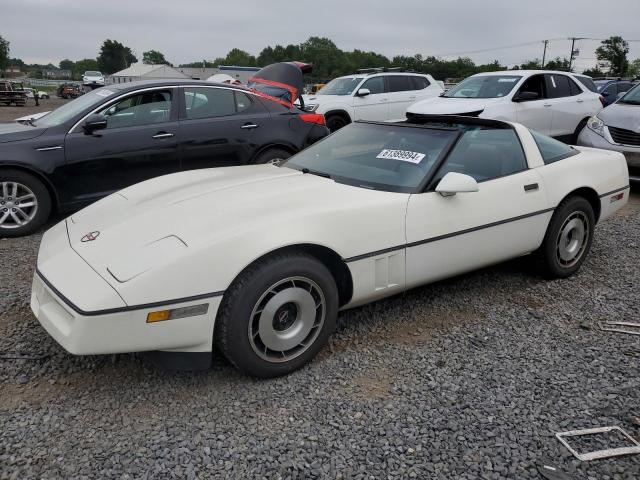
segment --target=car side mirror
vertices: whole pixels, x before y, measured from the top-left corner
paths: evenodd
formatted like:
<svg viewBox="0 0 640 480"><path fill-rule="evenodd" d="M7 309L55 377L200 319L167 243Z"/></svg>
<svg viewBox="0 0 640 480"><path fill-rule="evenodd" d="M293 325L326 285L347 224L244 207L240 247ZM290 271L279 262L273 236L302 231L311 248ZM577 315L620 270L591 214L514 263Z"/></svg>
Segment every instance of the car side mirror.
<svg viewBox="0 0 640 480"><path fill-rule="evenodd" d="M107 128L107 119L104 115L100 114L93 114L88 116L82 126L86 134L91 134L95 131Z"/></svg>
<svg viewBox="0 0 640 480"><path fill-rule="evenodd" d="M371 94L370 90L365 88L362 88L357 91L356 96L360 97L364 97L367 96Z"/></svg>
<svg viewBox="0 0 640 480"><path fill-rule="evenodd" d="M468 175L455 172L449 172L442 178L436 187L435 191L444 197L452 196L458 193L467 193L480 191L477 181L472 177Z"/></svg>
<svg viewBox="0 0 640 480"><path fill-rule="evenodd" d="M535 100L539 99L540 95L536 92L526 91L522 91L515 94L512 100L515 102L521 102Z"/></svg>

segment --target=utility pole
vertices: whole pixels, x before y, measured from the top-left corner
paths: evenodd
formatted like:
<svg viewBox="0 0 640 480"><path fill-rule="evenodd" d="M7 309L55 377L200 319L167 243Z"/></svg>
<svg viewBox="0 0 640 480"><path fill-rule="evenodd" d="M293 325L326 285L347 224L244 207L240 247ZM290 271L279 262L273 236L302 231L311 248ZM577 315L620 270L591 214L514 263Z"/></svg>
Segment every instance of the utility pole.
<svg viewBox="0 0 640 480"><path fill-rule="evenodd" d="M546 56L547 47L549 40L545 40L543 41L544 47L542 61L541 68L545 68L544 67Z"/></svg>
<svg viewBox="0 0 640 480"><path fill-rule="evenodd" d="M575 41L585 39L582 37L570 37L569 39L572 41L571 48L569 63L569 72L571 72L572 62L576 52L574 48L575 46Z"/></svg>

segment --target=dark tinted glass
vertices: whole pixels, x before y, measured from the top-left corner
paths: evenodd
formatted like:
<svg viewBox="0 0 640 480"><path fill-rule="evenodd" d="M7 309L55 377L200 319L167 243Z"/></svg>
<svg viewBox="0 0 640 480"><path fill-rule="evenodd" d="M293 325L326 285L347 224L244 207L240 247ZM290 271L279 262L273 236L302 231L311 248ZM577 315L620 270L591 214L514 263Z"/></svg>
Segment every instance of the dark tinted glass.
<svg viewBox="0 0 640 480"><path fill-rule="evenodd" d="M618 93L621 93L626 92L633 86L631 82L619 82L617 85L617 89Z"/></svg>
<svg viewBox="0 0 640 480"><path fill-rule="evenodd" d="M570 86L569 82L569 78L563 75L546 75L547 79L548 98L555 98L568 97L572 95Z"/></svg>
<svg viewBox="0 0 640 480"><path fill-rule="evenodd" d="M330 175L336 181L361 187L400 192L412 192L420 185L451 142L455 139L458 132L451 129L443 129L401 126L392 124L384 125L354 123L345 127L323 140L314 144L291 158L284 166L300 170L304 168Z"/></svg>
<svg viewBox="0 0 640 480"><path fill-rule="evenodd" d="M149 91L129 97L109 107L101 112L107 119L107 129L142 125L147 125L169 121L170 117L171 99L171 90L162 91L158 90L156 91Z"/></svg>
<svg viewBox="0 0 640 480"><path fill-rule="evenodd" d="M587 76L577 75L576 78L589 90L597 94L598 90L598 89L595 83L591 78Z"/></svg>
<svg viewBox="0 0 640 480"><path fill-rule="evenodd" d="M398 92L414 90L413 89L410 78L411 77L405 76L392 75L387 77L388 85L388 92Z"/></svg>
<svg viewBox="0 0 640 480"><path fill-rule="evenodd" d="M384 88L384 77L374 77L366 80L360 88L363 89L369 89L371 94L377 94L384 93L385 89Z"/></svg>
<svg viewBox="0 0 640 480"><path fill-rule="evenodd" d="M446 173L455 172L471 176L478 181L485 181L519 172L527 169L527 163L525 155L516 132L510 129L477 129L465 132L449 155L445 163L437 175L438 180L442 178Z"/></svg>
<svg viewBox="0 0 640 480"><path fill-rule="evenodd" d="M233 90L218 88L194 87L184 88L184 94L187 119L196 119L217 117L231 115L236 112L236 107L234 94Z"/></svg>
<svg viewBox="0 0 640 480"><path fill-rule="evenodd" d="M530 131L538 147L545 164L548 164L574 155L578 153L578 151L567 145L561 142L533 130Z"/></svg>
<svg viewBox="0 0 640 480"><path fill-rule="evenodd" d="M430 83L425 77L415 76L409 76L410 80L412 84L412 89L415 90L419 90L427 88L430 84Z"/></svg>

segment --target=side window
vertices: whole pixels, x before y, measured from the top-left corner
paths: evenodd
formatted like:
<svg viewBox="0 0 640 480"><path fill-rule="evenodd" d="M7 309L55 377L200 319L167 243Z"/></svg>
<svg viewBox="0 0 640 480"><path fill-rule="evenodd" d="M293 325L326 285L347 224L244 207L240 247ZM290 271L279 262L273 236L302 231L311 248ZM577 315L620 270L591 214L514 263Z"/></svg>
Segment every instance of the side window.
<svg viewBox="0 0 640 480"><path fill-rule="evenodd" d="M367 79L360 88L365 89L369 89L371 94L377 94L384 93L385 90L384 85L384 77L380 76Z"/></svg>
<svg viewBox="0 0 640 480"><path fill-rule="evenodd" d="M107 119L107 129L145 125L166 122L170 120L171 112L172 90L155 90L145 92L129 97L110 106L101 112Z"/></svg>
<svg viewBox="0 0 640 480"><path fill-rule="evenodd" d="M578 95L583 93L583 91L579 86L577 83L570 79L569 78L570 92L572 96Z"/></svg>
<svg viewBox="0 0 640 480"><path fill-rule="evenodd" d="M607 93L607 95L612 96L616 96L617 94L617 87L615 83L611 83L604 89L602 93Z"/></svg>
<svg viewBox="0 0 640 480"><path fill-rule="evenodd" d="M538 94L538 99L546 98L546 92L544 79L544 75L533 75L525 81L519 89L518 92L532 92Z"/></svg>
<svg viewBox="0 0 640 480"><path fill-rule="evenodd" d="M569 78L563 75L555 75L547 74L547 86L548 98L558 98L567 97L571 96L571 90L569 82Z"/></svg>
<svg viewBox="0 0 640 480"><path fill-rule="evenodd" d="M462 173L471 176L479 182L493 179L526 170L528 166L524 152L516 132L511 129L476 129L466 131L459 140L437 175L438 181L447 173L452 172Z"/></svg>
<svg viewBox="0 0 640 480"><path fill-rule="evenodd" d="M392 75L387 77L388 87L388 92L400 92L413 90L412 84L409 76L399 75Z"/></svg>
<svg viewBox="0 0 640 480"><path fill-rule="evenodd" d="M421 90L427 88L430 84L429 79L428 81L425 77L417 76L410 76L409 78L412 84L412 90Z"/></svg>
<svg viewBox="0 0 640 480"><path fill-rule="evenodd" d="M235 91L234 94L235 96L236 112L242 112L249 109L252 105L252 102L249 96L243 92Z"/></svg>
<svg viewBox="0 0 640 480"><path fill-rule="evenodd" d="M617 91L618 93L622 93L626 92L631 88L632 84L629 82L619 82L617 86Z"/></svg>
<svg viewBox="0 0 640 480"><path fill-rule="evenodd" d="M568 157L578 154L579 152L570 146L533 130L530 131L537 145L545 164L549 164Z"/></svg>
<svg viewBox="0 0 640 480"><path fill-rule="evenodd" d="M187 119L194 119L211 118L232 115L236 113L236 98L233 90L221 88L197 87L184 88L184 96Z"/></svg>

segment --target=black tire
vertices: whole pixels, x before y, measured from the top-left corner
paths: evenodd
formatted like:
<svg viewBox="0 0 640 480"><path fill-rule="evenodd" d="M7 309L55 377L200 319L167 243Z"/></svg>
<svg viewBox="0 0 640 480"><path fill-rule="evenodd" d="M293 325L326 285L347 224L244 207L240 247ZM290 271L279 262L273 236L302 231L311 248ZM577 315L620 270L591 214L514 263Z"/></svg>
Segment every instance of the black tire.
<svg viewBox="0 0 640 480"><path fill-rule="evenodd" d="M51 212L52 204L50 195L46 187L35 177L23 171L10 169L0 169L0 221L0 237L18 237L28 235L34 232L46 222ZM9 202L15 202L15 199L7 195L7 199L3 195L3 186L5 182L21 185L30 191L35 197L37 204L34 211L32 212L33 207L23 206L20 210L28 214L33 214L25 225L19 225L11 218L3 219L4 215L13 207ZM18 195L24 194L25 190L21 188ZM19 204L14 206L21 208Z"/></svg>
<svg viewBox="0 0 640 480"><path fill-rule="evenodd" d="M589 253L593 239L595 223L595 216L592 206L585 198L578 196L572 196L564 200L555 211L548 227L541 247L538 252L542 273L548 278L565 278L577 272ZM579 224L582 225L583 234L581 237ZM576 229L571 229L572 224L569 222L574 222Z"/></svg>
<svg viewBox="0 0 640 480"><path fill-rule="evenodd" d="M270 148L257 155L253 162L255 164L264 164L271 163L278 164L292 156L291 153L283 149L277 148Z"/></svg>
<svg viewBox="0 0 640 480"><path fill-rule="evenodd" d="M573 135L571 143L572 145L576 145L578 141L578 138L580 134L583 129L587 124L588 120L588 118L584 118L586 119L582 119L576 128L576 129Z"/></svg>
<svg viewBox="0 0 640 480"><path fill-rule="evenodd" d="M270 378L289 373L303 366L316 356L335 328L339 302L335 280L327 268L317 259L303 253L292 252L275 254L249 267L237 277L225 293L216 322L214 340L225 357L242 372L255 377ZM309 295L314 301L316 308L312 315L314 326L295 348L282 351L269 349L262 341L262 321L270 329L269 334L302 330L305 306L285 297L292 292L305 289L305 285L311 286ZM291 323L276 324L281 318L284 309L290 308L292 303L296 313L289 317L287 312L283 321L287 322L291 317ZM271 304L272 315L268 312ZM291 283L292 277L296 283Z"/></svg>
<svg viewBox="0 0 640 480"><path fill-rule="evenodd" d="M349 122L344 116L337 114L333 114L326 117L326 125L332 133L346 126Z"/></svg>

